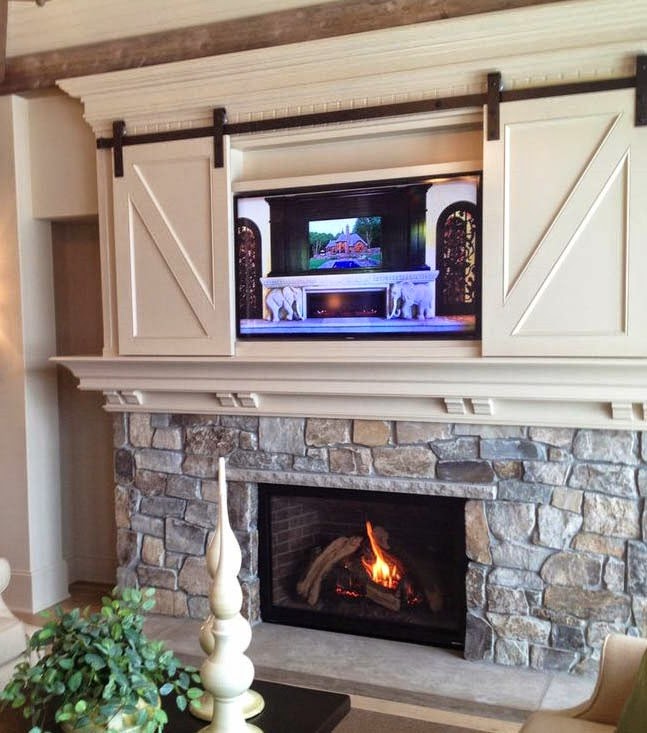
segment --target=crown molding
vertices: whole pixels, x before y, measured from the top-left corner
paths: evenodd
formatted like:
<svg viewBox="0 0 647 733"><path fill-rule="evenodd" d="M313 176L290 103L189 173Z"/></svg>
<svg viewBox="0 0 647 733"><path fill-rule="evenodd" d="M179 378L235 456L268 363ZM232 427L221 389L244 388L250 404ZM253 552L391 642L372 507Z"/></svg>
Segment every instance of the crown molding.
<svg viewBox="0 0 647 733"><path fill-rule="evenodd" d="M85 116L97 136L109 135L113 119L125 119L130 134L209 124L213 107L226 107L230 123L259 119L484 92L488 70L501 70L505 88L540 86L553 83L623 77L635 73L635 55L647 50L647 5L641 0L624 0L622 10L611 0L572 0L553 4L452 19L147 67L58 81L59 86L71 96L80 98L85 106Z"/></svg>
<svg viewBox="0 0 647 733"><path fill-rule="evenodd" d="M4 94L51 87L57 79L151 66L179 61L361 33L387 28L533 6L537 4L562 3L566 0L411 0L336 0L312 3L304 0L304 7L282 0L268 0L250 14L244 3L225 13L212 10L214 21L208 22L210 8L201 7L206 21L188 27L179 25L186 16L179 11L176 25L151 32L145 31L165 14L164 0L158 0L153 7L150 0L138 0L118 15L119 0L107 9L98 8L86 22L89 38L97 37L91 32L99 26L104 40L90 42L84 37L75 44L61 46L61 15L69 24L62 29L75 28L74 0L66 0L60 13L44 13L47 20L39 37L32 31L46 50L10 57L7 67L6 78L0 89ZM173 14L165 20L173 22ZM148 6L148 18L144 15Z"/></svg>

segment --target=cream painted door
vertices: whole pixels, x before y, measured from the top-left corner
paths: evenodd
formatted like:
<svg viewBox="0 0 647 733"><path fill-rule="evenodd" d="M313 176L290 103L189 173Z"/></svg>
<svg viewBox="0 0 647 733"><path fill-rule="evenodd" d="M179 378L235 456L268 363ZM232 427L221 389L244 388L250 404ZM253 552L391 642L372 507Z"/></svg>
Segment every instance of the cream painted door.
<svg viewBox="0 0 647 733"><path fill-rule="evenodd" d="M233 315L233 269L232 246L233 229L227 147L225 151L225 168L213 168L213 140L200 139L124 147L124 177L114 179L115 253L119 343L119 354L126 355L228 355L233 353L234 330Z"/></svg>
<svg viewBox="0 0 647 733"><path fill-rule="evenodd" d="M483 285L483 355L492 356L510 355L618 357L647 355L647 128L634 126L634 90L618 91L508 103L501 105L501 140L485 143L484 158Z"/></svg>

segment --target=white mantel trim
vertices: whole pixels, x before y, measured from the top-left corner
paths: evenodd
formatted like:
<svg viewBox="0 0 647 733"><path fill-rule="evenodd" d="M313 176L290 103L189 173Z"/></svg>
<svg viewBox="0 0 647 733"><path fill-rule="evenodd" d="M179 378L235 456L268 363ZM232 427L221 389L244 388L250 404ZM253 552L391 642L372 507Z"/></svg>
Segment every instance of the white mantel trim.
<svg viewBox="0 0 647 733"><path fill-rule="evenodd" d="M575 0L567 2L465 17L167 64L59 81L59 86L72 96L83 99L86 118L97 135L109 135L113 119L125 119L130 134L209 124L212 107L225 106L230 122L455 95L485 91L487 71L501 70L506 88L633 75L636 54L647 51L647 5L641 0L626 0L619 5L613 0Z"/></svg>
<svg viewBox="0 0 647 733"><path fill-rule="evenodd" d="M493 424L534 425L647 430L647 359L503 359L468 357L428 358L421 352L407 356L377 356L377 350L370 355L344 359L340 355L285 359L275 355L264 359L238 356L232 358L58 357L53 360L69 368L80 381L79 389L105 392L107 411L197 413L412 420Z"/></svg>

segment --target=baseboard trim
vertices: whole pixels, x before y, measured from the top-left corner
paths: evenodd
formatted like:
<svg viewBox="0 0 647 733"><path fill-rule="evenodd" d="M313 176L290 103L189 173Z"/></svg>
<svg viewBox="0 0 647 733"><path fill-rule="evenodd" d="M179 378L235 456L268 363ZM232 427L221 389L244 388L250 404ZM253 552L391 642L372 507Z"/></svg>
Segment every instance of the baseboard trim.
<svg viewBox="0 0 647 733"><path fill-rule="evenodd" d="M3 594L3 598L11 610L31 614L37 613L58 603L68 597L68 567L66 561L62 560L60 562L30 571L12 568L9 586Z"/></svg>

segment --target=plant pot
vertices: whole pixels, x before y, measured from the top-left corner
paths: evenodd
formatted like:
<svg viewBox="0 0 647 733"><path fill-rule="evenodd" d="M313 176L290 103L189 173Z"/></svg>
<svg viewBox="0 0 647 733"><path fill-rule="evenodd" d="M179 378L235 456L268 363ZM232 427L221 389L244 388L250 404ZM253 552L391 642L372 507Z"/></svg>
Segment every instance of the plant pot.
<svg viewBox="0 0 647 733"><path fill-rule="evenodd" d="M65 722L59 724L64 733L141 733L144 729L145 725L140 725L135 724L136 714L128 714L118 713L107 723L103 723L99 724L91 723L80 728L75 727L75 723ZM141 699L136 706L142 708L154 709L154 707L160 707L161 701L155 706L151 706Z"/></svg>

